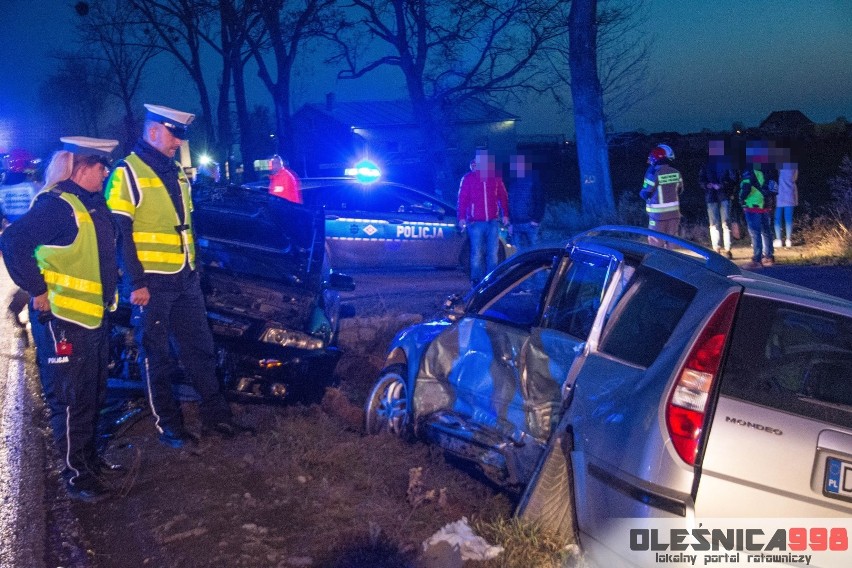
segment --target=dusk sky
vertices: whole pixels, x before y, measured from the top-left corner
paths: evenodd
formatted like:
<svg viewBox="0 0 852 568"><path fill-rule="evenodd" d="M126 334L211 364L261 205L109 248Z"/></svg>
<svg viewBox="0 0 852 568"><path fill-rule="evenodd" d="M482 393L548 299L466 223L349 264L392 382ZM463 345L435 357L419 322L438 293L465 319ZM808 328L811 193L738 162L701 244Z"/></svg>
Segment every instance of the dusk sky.
<svg viewBox="0 0 852 568"><path fill-rule="evenodd" d="M829 122L841 115L852 121L852 0L646 0L649 18L644 30L653 40L650 83L658 85L654 93L613 124L618 131L636 130L694 132L703 128L728 129L734 121L755 126L773 110L800 110L816 122ZM0 0L0 9L4 15L2 49L0 53L0 150L8 149L23 139L15 129L33 116L40 82L56 63L49 54L68 45L74 36L68 32L77 17L73 10L74 0ZM336 80L333 71L318 73L314 70L299 75L294 94L295 109L307 102L323 102L325 93L335 91L338 101L387 97L388 91L402 97L403 90L382 80L381 90L370 86L380 81L368 78L353 82ZM542 103L511 110L520 116L519 131L523 134L572 134L572 118L552 104ZM182 73L166 64L159 80L148 79L145 101L195 110L195 97L189 88L175 93L172 86L182 84ZM269 105L267 93L258 85L252 103ZM216 77L211 72L207 82L212 88Z"/></svg>

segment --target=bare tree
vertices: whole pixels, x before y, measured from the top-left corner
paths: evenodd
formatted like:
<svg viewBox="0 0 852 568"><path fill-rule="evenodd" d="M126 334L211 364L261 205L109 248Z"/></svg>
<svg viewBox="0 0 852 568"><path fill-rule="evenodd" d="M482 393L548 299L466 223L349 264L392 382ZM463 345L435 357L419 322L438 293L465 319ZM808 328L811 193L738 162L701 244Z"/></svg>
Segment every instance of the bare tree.
<svg viewBox="0 0 852 568"><path fill-rule="evenodd" d="M395 67L402 73L414 115L422 133L421 142L435 168L437 188L448 187L450 171L446 156L447 125L452 122L452 111L468 99L486 100L516 95L522 89L547 89L550 78L537 56L545 46L564 31L564 22L556 18L559 0L353 0L349 7L354 15L348 26L334 37L340 50L335 59L345 66L339 78L359 78L381 67ZM377 53L375 40L382 42Z"/></svg>
<svg viewBox="0 0 852 568"><path fill-rule="evenodd" d="M651 94L655 85L649 74L649 52L652 42L644 27L647 21L647 12L644 0L603 0L598 3L596 20L597 30L596 45L597 69L604 101L604 108L607 125ZM557 101L566 108L570 108L570 102L564 100L559 91L560 87L571 87L571 75L569 63L570 43L569 34L564 34L547 49L547 55L552 65L552 71L559 79L554 95ZM562 8L566 22L571 3Z"/></svg>
<svg viewBox="0 0 852 568"><path fill-rule="evenodd" d="M56 55L60 63L56 72L46 78L39 89L39 102L42 112L50 118L45 123L56 128L57 132L51 134L50 138L55 139L70 132L77 134L98 137L101 131L101 121L106 107L105 86L102 73L96 73L93 69L95 65L91 60L80 58L77 54L64 53Z"/></svg>
<svg viewBox="0 0 852 568"><path fill-rule="evenodd" d="M572 0L569 16L569 60L571 76L571 88L581 188L581 199L584 212L590 215L604 217L614 215L615 207L610 172L601 83L598 75L597 56L597 32L598 28L597 11L597 0Z"/></svg>
<svg viewBox="0 0 852 568"><path fill-rule="evenodd" d="M159 51L158 45L152 42L149 29L141 23L140 17L121 0L97 0L84 5L78 3L77 12L81 16L76 26L82 38L83 53L78 56L94 62L93 70L108 93L117 98L123 109L123 132L121 137L126 151L137 135L137 124L135 116L135 98L142 84L144 70L149 62Z"/></svg>
<svg viewBox="0 0 852 568"><path fill-rule="evenodd" d="M312 40L327 34L336 24L338 18L334 10L337 0L256 0L255 5L263 23L263 34L258 36L249 36L248 40L259 69L258 75L272 97L275 111L276 131L280 153L290 159L293 154L291 103L291 86L294 66L301 50ZM268 49L273 55L272 65L268 65L265 55Z"/></svg>
<svg viewBox="0 0 852 568"><path fill-rule="evenodd" d="M152 39L164 51L168 52L185 69L196 86L201 111L200 122L208 144L213 146L215 138L212 121L212 108L205 78L202 54L202 46L211 35L210 29L215 23L215 7L207 0L128 0L127 4L136 9L143 18L156 40ZM162 86L168 88L167 84Z"/></svg>
<svg viewBox="0 0 852 568"><path fill-rule="evenodd" d="M255 156L246 153L246 149L251 147L246 138L252 134L248 120L249 112L245 88L245 65L251 57L251 51L248 47L248 36L256 33L261 20L256 12L254 0L211 0L211 7L218 15L218 32L209 37L203 29L200 36L221 57L222 69L218 86L218 101L216 110L219 155L224 156L231 166L232 150L235 140L231 110L231 88L233 84L235 112L239 126L240 145L245 163L251 163ZM228 167L225 171L229 178L233 173L232 168ZM246 168L246 172L254 172L250 168Z"/></svg>

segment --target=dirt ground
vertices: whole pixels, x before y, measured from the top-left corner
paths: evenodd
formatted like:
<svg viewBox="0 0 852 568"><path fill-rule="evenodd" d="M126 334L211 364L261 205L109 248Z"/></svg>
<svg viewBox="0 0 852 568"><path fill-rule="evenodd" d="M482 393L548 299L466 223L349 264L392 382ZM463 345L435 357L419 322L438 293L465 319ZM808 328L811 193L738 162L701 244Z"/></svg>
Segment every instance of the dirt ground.
<svg viewBox="0 0 852 568"><path fill-rule="evenodd" d="M342 345L346 353L338 366L339 388L326 395L322 405L233 404L237 420L257 430L226 441L214 435L203 437L198 448L175 450L158 443L151 417L144 414L110 446L109 456L131 467L130 474L113 482L119 496L94 505L68 501L52 463L48 464L49 496L53 501L48 565L100 568L138 566L169 567L223 566L232 567L407 567L417 560L422 542L446 524L463 518L487 520L511 516L512 496L494 489L471 473L446 462L440 451L419 443L406 443L390 436L370 437L362 435L362 405L382 362L382 351L397 329L393 297L382 300L386 321L368 341L359 340L357 345ZM426 294L416 311L429 312L439 307L443 295ZM197 409L193 403L183 403L187 426L197 432ZM375 307L375 298L360 298Z"/></svg>

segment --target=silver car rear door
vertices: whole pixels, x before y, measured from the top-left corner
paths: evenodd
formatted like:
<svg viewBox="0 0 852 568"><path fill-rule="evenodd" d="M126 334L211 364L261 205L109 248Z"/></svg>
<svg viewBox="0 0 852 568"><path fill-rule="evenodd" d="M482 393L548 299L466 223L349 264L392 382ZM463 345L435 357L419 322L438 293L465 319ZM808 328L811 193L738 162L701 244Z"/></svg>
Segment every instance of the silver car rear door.
<svg viewBox="0 0 852 568"><path fill-rule="evenodd" d="M741 302L720 386L720 394L707 441L696 499L696 515L734 517L816 517L849 516L852 512L852 314L803 306L800 302L770 296L745 295Z"/></svg>

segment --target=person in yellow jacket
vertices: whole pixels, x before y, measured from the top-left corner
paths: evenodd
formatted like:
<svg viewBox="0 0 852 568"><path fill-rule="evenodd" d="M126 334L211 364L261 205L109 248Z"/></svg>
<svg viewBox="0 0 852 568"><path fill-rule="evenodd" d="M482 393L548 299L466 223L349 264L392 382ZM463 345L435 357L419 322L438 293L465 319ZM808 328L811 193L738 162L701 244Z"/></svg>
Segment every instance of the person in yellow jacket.
<svg viewBox="0 0 852 568"><path fill-rule="evenodd" d="M236 425L215 372L215 352L196 264L189 178L174 158L195 115L163 106L146 104L147 113L141 138L130 155L117 163L106 185L107 206L112 210L121 235L121 266L129 288L137 340L142 349L144 375L147 383L148 399L161 442L176 449L198 440L185 426L180 407L173 394L172 381L176 369L171 356L171 340L174 339L183 370L200 397L200 412L203 429L229 438L243 429Z"/></svg>
<svg viewBox="0 0 852 568"><path fill-rule="evenodd" d="M81 137L63 137L64 149L54 154L46 170L45 188L37 196L30 210L4 231L0 240L4 260L12 280L30 295L30 321L45 398L48 404L54 438L64 463L63 475L71 497L90 502L102 500L111 494L103 476L120 469L97 454L96 426L100 403L105 393L109 350L108 308L114 307L118 277L116 230L102 192L109 165L109 155L117 145L118 141Z"/></svg>

